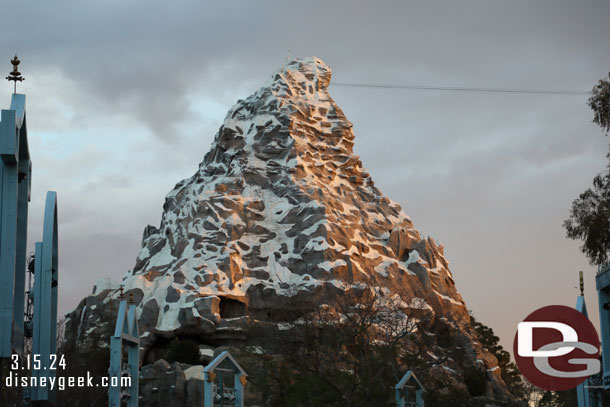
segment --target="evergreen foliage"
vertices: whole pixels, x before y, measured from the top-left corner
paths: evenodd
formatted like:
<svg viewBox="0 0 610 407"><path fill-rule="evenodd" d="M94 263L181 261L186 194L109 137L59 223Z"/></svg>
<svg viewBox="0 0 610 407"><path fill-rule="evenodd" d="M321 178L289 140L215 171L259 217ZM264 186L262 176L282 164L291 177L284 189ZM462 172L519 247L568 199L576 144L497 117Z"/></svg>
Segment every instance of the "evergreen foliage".
<svg viewBox="0 0 610 407"><path fill-rule="evenodd" d="M557 392L553 391L547 391L545 392L536 407L578 407L576 388L565 391L561 391Z"/></svg>
<svg viewBox="0 0 610 407"><path fill-rule="evenodd" d="M591 264L602 265L608 262L610 253L610 151L607 155L608 162L606 171L595 176L593 180L593 187L586 190L573 202L569 218L563 224L568 238L583 241L581 249ZM610 73L608 77L601 79L592 91L588 103L594 113L593 122L599 125L607 135L610 130Z"/></svg>
<svg viewBox="0 0 610 407"><path fill-rule="evenodd" d="M471 322L473 327L477 334L482 345L497 358L502 373L502 377L512 395L520 399L524 394L524 383L521 375L516 365L511 360L510 355L499 343L500 338L496 336L491 328L481 323L471 316Z"/></svg>
<svg viewBox="0 0 610 407"><path fill-rule="evenodd" d="M607 78L602 78L594 88L588 101L588 104L594 112L594 117L593 122L600 126L606 133L606 136L610 130L610 72Z"/></svg>

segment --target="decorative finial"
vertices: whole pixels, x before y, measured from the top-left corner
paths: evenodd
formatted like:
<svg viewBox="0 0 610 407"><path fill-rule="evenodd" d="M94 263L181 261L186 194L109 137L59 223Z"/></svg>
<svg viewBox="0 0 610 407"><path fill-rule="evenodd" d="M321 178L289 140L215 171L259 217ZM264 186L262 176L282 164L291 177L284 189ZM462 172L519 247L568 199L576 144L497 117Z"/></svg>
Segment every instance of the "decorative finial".
<svg viewBox="0 0 610 407"><path fill-rule="evenodd" d="M580 288L581 296L584 296L584 284L583 271L579 271L580 284Z"/></svg>
<svg viewBox="0 0 610 407"><path fill-rule="evenodd" d="M123 300L124 298L124 288L122 284L121 284L119 288L119 299Z"/></svg>
<svg viewBox="0 0 610 407"><path fill-rule="evenodd" d="M20 60L18 58L16 54L15 53L15 57L11 60L12 66L13 64L13 69L6 78L9 81L14 81L14 93L16 93L16 82L18 81L20 82L25 80L26 79L21 76L21 74L18 70L18 65L20 64Z"/></svg>

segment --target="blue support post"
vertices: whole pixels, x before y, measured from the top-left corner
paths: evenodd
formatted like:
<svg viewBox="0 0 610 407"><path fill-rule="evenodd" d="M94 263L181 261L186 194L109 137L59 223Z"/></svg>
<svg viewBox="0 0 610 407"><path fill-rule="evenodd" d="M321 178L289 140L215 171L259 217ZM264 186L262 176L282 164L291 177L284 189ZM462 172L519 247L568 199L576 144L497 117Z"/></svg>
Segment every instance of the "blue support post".
<svg viewBox="0 0 610 407"><path fill-rule="evenodd" d="M127 364L127 368L132 381L131 385L128 390L129 401L127 402L128 407L137 407L139 399L139 357L140 345L139 332L137 324L136 306L132 303L129 307L128 316L128 332L131 337L127 339L131 341L128 347Z"/></svg>
<svg viewBox="0 0 610 407"><path fill-rule="evenodd" d="M0 256L0 358L7 358L14 353L21 354L23 346L24 322L23 318L25 278L25 259L27 236L27 211L29 199L31 172L31 164L27 140L27 129L25 117L25 95L13 94L10 109L0 112Z"/></svg>
<svg viewBox="0 0 610 407"><path fill-rule="evenodd" d="M35 268L33 332L32 355L39 355L41 368L32 370L32 377L38 377L37 383L41 383L39 378L46 377L47 384L50 377L55 377L55 370L51 368L51 354L56 355L57 296L58 276L58 239L57 216L57 201L55 192L49 191L46 198L43 233L43 241L35 243ZM52 404L56 403L54 393L46 386L30 387L29 398L33 401L48 401Z"/></svg>
<svg viewBox="0 0 610 407"><path fill-rule="evenodd" d="M27 250L27 236L28 206L27 204L30 200L30 194L31 164L28 156L27 160L23 157L19 160L18 173L27 178L18 183L18 200L20 203L17 208L17 227L16 258L17 272L15 273L14 304L14 319L18 328L15 334L14 342L18 344L23 344L24 328L24 318L23 305L25 302L25 269ZM19 152L23 154L23 147ZM21 267L25 268L21 271Z"/></svg>
<svg viewBox="0 0 610 407"><path fill-rule="evenodd" d="M585 380L584 382L577 386L577 399L579 407L592 407L590 403L589 386L589 380ZM588 314L584 297L582 294L577 297L576 310L582 313L588 318Z"/></svg>
<svg viewBox="0 0 610 407"><path fill-rule="evenodd" d="M605 390L610 389L610 264L600 267L596 276L596 288L598 292L598 299L602 348L602 368L603 386Z"/></svg>
<svg viewBox="0 0 610 407"><path fill-rule="evenodd" d="M110 355L109 378L119 378L120 381L121 373L122 354L121 337L112 336L110 340L111 351ZM108 391L109 405L111 407L119 407L120 405L121 391L120 386L111 384Z"/></svg>
<svg viewBox="0 0 610 407"><path fill-rule="evenodd" d="M596 407L601 406L601 378L603 375L601 371L599 374L588 377L584 382L577 386L577 403L578 407ZM586 317L588 318L588 313L584 296L584 278L583 273L581 270L579 274L580 280L580 296L577 297L576 310L582 313Z"/></svg>
<svg viewBox="0 0 610 407"><path fill-rule="evenodd" d="M17 132L18 142L16 151L16 155L18 160L17 167L17 203L17 217L16 264L14 295L15 296L13 309L16 326L14 342L19 350L23 343L24 331L24 317L23 306L25 299L25 269L27 245L28 202L30 201L31 179L31 165L27 135L27 129L25 117L25 95L14 95L10 108L16 112L16 123L19 128Z"/></svg>
<svg viewBox="0 0 610 407"><path fill-rule="evenodd" d="M215 372L204 372L204 407L214 407L214 388Z"/></svg>
<svg viewBox="0 0 610 407"><path fill-rule="evenodd" d="M14 354L23 355L26 257L27 241L28 204L30 200L32 167L28 146L25 101L25 95L16 93L12 95L10 109L0 111L0 358L7 358ZM35 244L35 285L33 289L35 316L33 322L32 363L40 363L40 369L33 369L31 374L39 379L43 377L49 378L55 375L55 371L50 368L52 361L50 354L56 354L56 333L58 282L58 246L56 192L48 192L46 198L43 233L43 241ZM29 400L46 401L54 406L54 394L46 387L24 388L24 396ZM14 67L20 63L15 56L16 63Z"/></svg>
<svg viewBox="0 0 610 407"><path fill-rule="evenodd" d="M247 377L240 372L237 372L234 376L235 405L240 407L244 405L244 386L246 378Z"/></svg>
<svg viewBox="0 0 610 407"><path fill-rule="evenodd" d="M110 344L111 348L110 358L109 375L110 385L108 391L108 397L109 407L120 407L125 399L127 407L138 407L139 394L138 390L139 384L139 350L140 342L135 303L134 305L130 299L129 305L124 299L121 299L114 335L111 338ZM123 356L124 345L127 346L127 358L126 369L124 369ZM130 377L131 385L123 387L122 378L127 376Z"/></svg>

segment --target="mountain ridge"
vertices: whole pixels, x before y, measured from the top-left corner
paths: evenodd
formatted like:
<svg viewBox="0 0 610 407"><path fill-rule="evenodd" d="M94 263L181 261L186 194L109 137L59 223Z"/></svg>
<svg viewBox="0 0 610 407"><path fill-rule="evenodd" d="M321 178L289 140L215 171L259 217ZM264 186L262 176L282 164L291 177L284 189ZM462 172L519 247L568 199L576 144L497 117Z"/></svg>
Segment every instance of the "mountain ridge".
<svg viewBox="0 0 610 407"><path fill-rule="evenodd" d="M291 61L274 73L262 88L230 109L208 152L193 176L178 182L166 197L159 227L147 226L143 232L142 245L133 270L121 282L138 306L138 316L142 332L141 357L144 363L156 362L167 340L180 335L196 336L205 346L257 342L246 334L247 324L263 321L278 323L292 310L311 309L327 303L348 289L368 289L401 301L406 309L423 309L454 327L469 364L482 363L497 394L508 398L495 358L477 342L466 306L455 286L443 248L430 237L423 238L400 206L381 193L353 150L354 136L352 125L328 93L332 70L317 57ZM78 333L105 330L100 308L116 300L117 292L106 288L87 298L70 316L71 330L78 324Z"/></svg>

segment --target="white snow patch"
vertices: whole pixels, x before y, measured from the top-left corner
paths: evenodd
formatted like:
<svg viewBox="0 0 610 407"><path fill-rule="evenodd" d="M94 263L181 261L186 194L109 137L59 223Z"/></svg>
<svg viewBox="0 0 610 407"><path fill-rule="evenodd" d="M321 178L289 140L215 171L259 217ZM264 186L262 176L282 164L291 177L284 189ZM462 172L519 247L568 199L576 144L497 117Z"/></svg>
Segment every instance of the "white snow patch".
<svg viewBox="0 0 610 407"><path fill-rule="evenodd" d="M149 257L150 256L150 252L148 248L149 247L143 247L140 251L139 255L138 256L138 260L142 260Z"/></svg>
<svg viewBox="0 0 610 407"><path fill-rule="evenodd" d="M165 266L169 264L176 259L171 253L171 249L169 244L170 243L166 241L164 246L160 252L151 257L149 261L148 268Z"/></svg>
<svg viewBox="0 0 610 407"><path fill-rule="evenodd" d="M392 260L388 260L390 261L384 261L375 267L375 272L385 277L388 277L388 273L387 268L396 262Z"/></svg>
<svg viewBox="0 0 610 407"><path fill-rule="evenodd" d="M436 355L429 351L427 351L427 354L435 360L439 359L438 358Z"/></svg>
<svg viewBox="0 0 610 407"><path fill-rule="evenodd" d="M412 263L419 262L420 262L420 257L418 252L416 251L418 250L413 250L409 253L409 257L405 263L407 266Z"/></svg>
<svg viewBox="0 0 610 407"><path fill-rule="evenodd" d="M204 376L203 372L204 368L202 365L196 365L189 368L184 371L185 376L185 380L187 381L191 379L202 380L204 380Z"/></svg>
<svg viewBox="0 0 610 407"><path fill-rule="evenodd" d="M457 375L457 371L447 366L442 366L443 368L444 369L454 375Z"/></svg>
<svg viewBox="0 0 610 407"><path fill-rule="evenodd" d="M441 298L452 303L456 305L463 306L465 305L461 302L459 302L452 298L448 296L442 294L434 290L435 294Z"/></svg>
<svg viewBox="0 0 610 407"><path fill-rule="evenodd" d="M319 267L329 272L333 269L334 269L341 266L347 266L347 262L345 260L341 259L336 259L338 260L330 261L325 261L321 263L318 264Z"/></svg>
<svg viewBox="0 0 610 407"><path fill-rule="evenodd" d="M119 288L119 284L110 277L106 275L98 279L95 283L92 291L92 295L97 295L105 290L114 290Z"/></svg>

